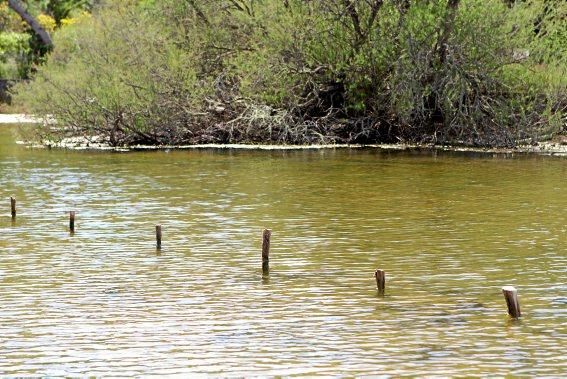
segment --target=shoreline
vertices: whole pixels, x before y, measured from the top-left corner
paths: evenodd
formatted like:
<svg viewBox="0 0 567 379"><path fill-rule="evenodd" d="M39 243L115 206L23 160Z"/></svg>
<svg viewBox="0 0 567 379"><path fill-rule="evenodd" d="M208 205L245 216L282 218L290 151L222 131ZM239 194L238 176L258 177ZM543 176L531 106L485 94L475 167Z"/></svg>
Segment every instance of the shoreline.
<svg viewBox="0 0 567 379"><path fill-rule="evenodd" d="M221 144L165 145L158 146L148 145L136 145L125 147L111 147L100 138L70 137L58 142L45 141L40 144L35 144L24 141L16 141L17 144L24 145L33 148L56 148L74 150L109 151L119 152L140 151L179 150L204 149L241 150L275 151L294 150L352 149L370 148L395 151L412 150L425 150L455 152L465 152L495 154L534 154L567 157L567 136L561 135L552 140L540 142L534 145L522 145L512 148L471 147L451 145L437 145L404 143L392 144L327 144L295 145L260 144ZM43 123L45 119L23 114L0 114L0 124L26 124Z"/></svg>
<svg viewBox="0 0 567 379"><path fill-rule="evenodd" d="M42 123L43 119L33 116L25 114L0 114L0 124L33 124Z"/></svg>
<svg viewBox="0 0 567 379"><path fill-rule="evenodd" d="M331 144L309 145L245 144L214 144L176 145L163 145L159 146L147 145L136 145L125 147L114 147L98 142L81 138L69 138L58 143L46 141L42 144L30 144L24 141L16 141L21 145L25 145L31 148L46 148L65 149L79 151L137 152L142 151L201 150L208 150L273 151L323 150L338 149L376 149L392 151L405 151L414 150L492 154L528 154L567 157L567 144L562 140L558 142L551 141L541 142L536 145L525 145L512 148L493 148L440 145L414 144L409 143L387 144Z"/></svg>

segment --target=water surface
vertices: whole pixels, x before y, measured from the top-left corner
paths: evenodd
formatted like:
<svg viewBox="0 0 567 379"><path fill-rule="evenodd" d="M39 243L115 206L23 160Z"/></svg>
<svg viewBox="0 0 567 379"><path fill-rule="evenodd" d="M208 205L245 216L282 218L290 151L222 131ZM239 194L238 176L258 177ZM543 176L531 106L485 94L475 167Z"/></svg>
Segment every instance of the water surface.
<svg viewBox="0 0 567 379"><path fill-rule="evenodd" d="M0 375L85 376L152 376L198 374L215 376L332 375L363 376L490 376L517 375L558 377L567 375L567 213L567 161L563 158L369 150L279 151L190 151L110 153L32 150L16 145L10 128L0 127L0 206ZM509 321L500 288L505 284L518 287L523 316L520 321ZM262 228L273 229L270 276L262 276L260 250ZM378 267L387 271L386 296L377 296L372 272ZM163 224L163 249L155 251L154 225ZM76 234L69 235L67 211L77 211ZM8 198L14 194L18 201L18 217L11 221Z"/></svg>

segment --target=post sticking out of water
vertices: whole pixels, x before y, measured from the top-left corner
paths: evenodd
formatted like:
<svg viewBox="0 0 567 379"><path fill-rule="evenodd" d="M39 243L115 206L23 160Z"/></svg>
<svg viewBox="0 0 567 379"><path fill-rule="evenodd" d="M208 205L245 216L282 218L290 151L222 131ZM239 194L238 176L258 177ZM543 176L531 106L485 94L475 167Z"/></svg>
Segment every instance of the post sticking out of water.
<svg viewBox="0 0 567 379"><path fill-rule="evenodd" d="M376 278L376 282L378 293L382 295L385 293L385 280L386 274L385 276L385 271L380 269L377 269L374 274L375 278Z"/></svg>
<svg viewBox="0 0 567 379"><path fill-rule="evenodd" d="M517 290L512 286L505 286L501 288L506 301L508 309L508 313L511 317L516 319L521 317L520 307L517 294Z"/></svg>
<svg viewBox="0 0 567 379"><path fill-rule="evenodd" d="M262 249L262 269L265 274L269 271L269 256L270 246L271 230L266 228L263 232Z"/></svg>
<svg viewBox="0 0 567 379"><path fill-rule="evenodd" d="M69 226L70 232L72 235L75 231L75 211L70 211L69 214Z"/></svg>
<svg viewBox="0 0 567 379"><path fill-rule="evenodd" d="M162 235L162 226L160 225L156 225L155 230L156 228L156 247L159 251L161 249Z"/></svg>
<svg viewBox="0 0 567 379"><path fill-rule="evenodd" d="M10 197L11 207L11 217L14 218L16 217L16 199L14 197Z"/></svg>

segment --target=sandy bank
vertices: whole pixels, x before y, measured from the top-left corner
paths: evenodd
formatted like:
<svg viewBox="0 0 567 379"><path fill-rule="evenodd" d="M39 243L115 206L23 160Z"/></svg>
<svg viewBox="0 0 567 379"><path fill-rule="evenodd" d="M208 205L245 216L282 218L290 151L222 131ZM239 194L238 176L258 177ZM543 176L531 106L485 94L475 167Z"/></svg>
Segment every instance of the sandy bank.
<svg viewBox="0 0 567 379"><path fill-rule="evenodd" d="M38 118L33 116L22 114L0 114L0 124L12 124L35 123L41 123L44 121L40 118Z"/></svg>

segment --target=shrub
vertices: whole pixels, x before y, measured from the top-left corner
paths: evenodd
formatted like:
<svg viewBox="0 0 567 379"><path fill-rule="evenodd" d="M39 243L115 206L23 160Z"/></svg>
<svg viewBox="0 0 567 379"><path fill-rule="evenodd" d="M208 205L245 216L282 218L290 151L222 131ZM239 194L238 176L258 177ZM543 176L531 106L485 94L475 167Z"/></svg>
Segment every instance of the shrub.
<svg viewBox="0 0 567 379"><path fill-rule="evenodd" d="M33 84L20 91L19 99L26 102L39 114L53 114L65 128L50 136L57 139L70 134L105 136L113 146L138 143L162 144L275 141L284 143L418 141L422 142L509 146L559 131L566 104L565 55L555 51L562 44L560 22L564 17L564 6L550 7L548 1L517 2L510 7L500 0L436 0L424 2L367 0L319 1L234 0L142 1L110 1L92 17L55 32L55 50L45 65L39 67ZM542 14L538 29L534 32L534 15ZM54 132L43 128L40 133Z"/></svg>

